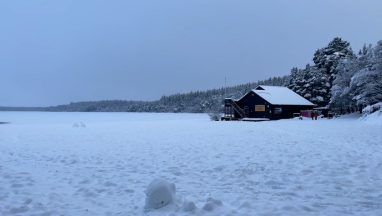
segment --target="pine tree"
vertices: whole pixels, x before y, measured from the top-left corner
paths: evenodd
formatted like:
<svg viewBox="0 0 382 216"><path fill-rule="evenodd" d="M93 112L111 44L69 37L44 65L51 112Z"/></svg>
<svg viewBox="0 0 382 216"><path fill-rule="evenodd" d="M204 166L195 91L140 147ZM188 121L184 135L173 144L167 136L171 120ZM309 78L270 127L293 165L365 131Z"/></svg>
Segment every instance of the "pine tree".
<svg viewBox="0 0 382 216"><path fill-rule="evenodd" d="M319 68L315 66L311 66L306 68L307 78L308 76L307 82L305 85L306 93L310 95L310 101L320 106L326 106L328 101L330 100L330 96L329 91L330 87L328 75L326 74L324 70Z"/></svg>
<svg viewBox="0 0 382 216"><path fill-rule="evenodd" d="M338 37L336 37L325 47L320 49L315 52L313 60L316 66L320 69L324 69L327 74L331 76L335 74L336 72L336 68L340 59L342 59L349 56L354 56L354 55L349 42L345 41Z"/></svg>
<svg viewBox="0 0 382 216"><path fill-rule="evenodd" d="M306 75L306 71L304 70L299 69L295 67L291 69L290 81L289 82L288 88L289 88L298 94L302 96L307 98L308 100L310 99L310 95L305 95L304 85L305 85L307 81L306 81L305 77Z"/></svg>
<svg viewBox="0 0 382 216"><path fill-rule="evenodd" d="M330 86L327 88L329 96L325 98L323 104L329 104L330 93L331 87L332 89L333 82L338 72L337 68L340 61L345 58L351 58L355 56L350 46L349 42L345 41L338 37L336 37L325 47L320 49L315 52L313 60L316 67L324 72L326 78L328 79L327 82Z"/></svg>
<svg viewBox="0 0 382 216"><path fill-rule="evenodd" d="M355 104L351 96L350 85L351 79L354 75L360 68L359 61L356 57L348 57L341 60L336 68L337 72L334 77L333 84L332 82L331 92L330 107L334 109L342 109L346 106L354 106Z"/></svg>
<svg viewBox="0 0 382 216"><path fill-rule="evenodd" d="M291 72L290 81L288 87L305 98L320 106L325 106L329 104L331 96L331 90L335 77L338 72L337 68L342 59L347 58L354 57L354 55L349 42L343 40L337 37L332 40L326 47L317 50L314 54L313 60L315 64L314 66L307 65L305 69L301 70L293 68Z"/></svg>
<svg viewBox="0 0 382 216"><path fill-rule="evenodd" d="M351 78L350 87L352 91L353 97L352 99L355 100L357 105L365 106L373 104L382 101L382 41L379 41L375 47L367 52L362 62L363 66L359 71L355 73L353 77Z"/></svg>

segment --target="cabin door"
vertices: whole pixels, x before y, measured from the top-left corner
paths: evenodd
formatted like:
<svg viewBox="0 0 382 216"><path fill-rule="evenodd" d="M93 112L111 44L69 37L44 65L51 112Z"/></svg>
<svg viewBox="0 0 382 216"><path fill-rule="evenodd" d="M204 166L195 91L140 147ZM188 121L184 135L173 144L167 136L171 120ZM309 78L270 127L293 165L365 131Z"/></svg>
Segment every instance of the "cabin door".
<svg viewBox="0 0 382 216"><path fill-rule="evenodd" d="M245 117L249 117L250 111L248 106L245 106L244 109Z"/></svg>

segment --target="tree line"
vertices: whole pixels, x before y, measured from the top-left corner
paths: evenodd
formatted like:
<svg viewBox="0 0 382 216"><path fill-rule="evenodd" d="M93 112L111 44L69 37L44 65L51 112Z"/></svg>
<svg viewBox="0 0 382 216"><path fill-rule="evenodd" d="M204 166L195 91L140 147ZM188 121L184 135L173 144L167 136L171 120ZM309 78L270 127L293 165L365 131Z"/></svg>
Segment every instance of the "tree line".
<svg viewBox="0 0 382 216"><path fill-rule="evenodd" d="M320 106L328 107L334 110L338 113L343 113L360 110L364 107L382 101L382 40L375 45L364 45L362 49L356 54L352 50L350 43L336 36L327 46L316 50L312 58L313 64L307 64L305 68L299 68L295 67L291 69L290 75L270 78L266 80L228 87L224 87L205 91L197 91L186 93L164 96L155 101L138 101L112 100L81 102L72 103L65 105L46 107L30 108L0 107L0 110L20 110L24 111L29 110L45 111L112 112L179 112L198 113L221 112L223 109L223 102L225 98L239 98L246 93L258 85L286 86L303 97Z"/></svg>
<svg viewBox="0 0 382 216"><path fill-rule="evenodd" d="M177 94L166 96L162 96L159 100L153 101L136 101L114 100L95 101L71 103L66 105L53 106L44 108L45 111L57 111L80 112L172 112L195 113L203 113L218 112L223 110L223 102L226 97L234 98L238 98L255 87L260 84L267 85L279 85L286 86L289 82L289 76L284 76L282 77L274 77L262 81L254 82L228 87L221 87L221 88L204 91L195 91L187 93Z"/></svg>

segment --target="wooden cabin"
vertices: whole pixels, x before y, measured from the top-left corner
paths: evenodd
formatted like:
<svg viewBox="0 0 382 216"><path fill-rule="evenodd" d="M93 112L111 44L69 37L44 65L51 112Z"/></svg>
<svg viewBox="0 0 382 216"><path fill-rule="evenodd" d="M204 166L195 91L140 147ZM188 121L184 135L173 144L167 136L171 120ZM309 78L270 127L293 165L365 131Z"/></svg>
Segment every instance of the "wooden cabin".
<svg viewBox="0 0 382 216"><path fill-rule="evenodd" d="M312 110L315 105L286 87L276 86L267 86L261 85L245 94L244 96L237 100L230 98L225 99L225 112L223 120L270 120L292 118L297 113L303 110Z"/></svg>

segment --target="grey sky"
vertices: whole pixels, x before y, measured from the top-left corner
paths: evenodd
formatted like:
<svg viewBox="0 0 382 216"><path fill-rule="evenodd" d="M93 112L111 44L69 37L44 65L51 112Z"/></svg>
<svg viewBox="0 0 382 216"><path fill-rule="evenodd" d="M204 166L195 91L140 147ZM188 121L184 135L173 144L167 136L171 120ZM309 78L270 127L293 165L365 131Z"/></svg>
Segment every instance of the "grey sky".
<svg viewBox="0 0 382 216"><path fill-rule="evenodd" d="M228 85L244 83L279 75L287 75L293 66L302 67L311 60L314 50L324 46L335 36L340 36L352 43L353 50L357 50L365 43L375 43L382 38L382 0L268 0L264 1L244 0L138 0L134 1L124 0L67 0L63 1L41 0L0 0L0 106L38 106L53 105L85 100L118 99L152 100L158 99L161 95L220 87L224 84L224 76L228 79Z"/></svg>

